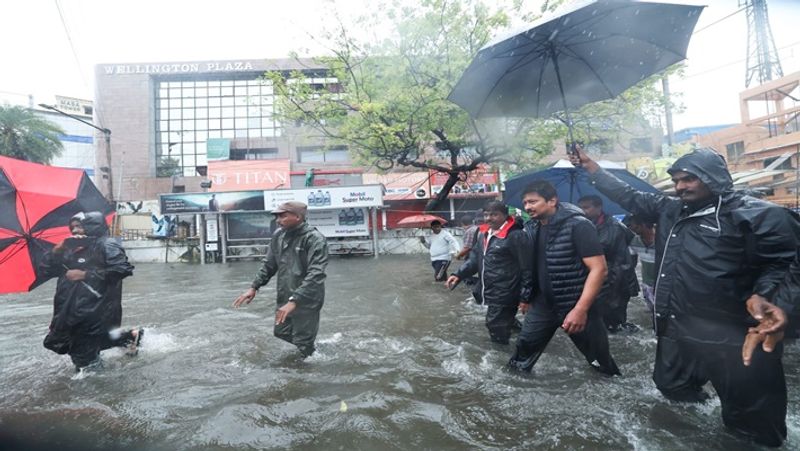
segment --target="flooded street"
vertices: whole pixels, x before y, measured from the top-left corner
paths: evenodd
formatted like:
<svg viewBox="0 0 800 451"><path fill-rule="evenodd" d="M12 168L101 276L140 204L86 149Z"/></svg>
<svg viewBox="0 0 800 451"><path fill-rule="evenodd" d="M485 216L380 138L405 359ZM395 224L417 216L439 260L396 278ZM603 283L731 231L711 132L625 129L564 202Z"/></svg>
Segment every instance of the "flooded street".
<svg viewBox="0 0 800 451"><path fill-rule="evenodd" d="M260 263L244 262L226 265L138 264L134 276L124 281L124 326L144 325L146 332L139 356L132 358L117 350L104 351L105 370L77 378L68 357L49 352L41 345L51 315L54 281L26 294L3 296L0 305L0 429L24 437L65 434L74 443L84 440L99 448L222 450L233 449L271 449L460 450L464 449L611 450L744 450L753 448L723 430L717 397L705 405L680 405L663 400L650 378L656 339L646 329L633 336L611 336L611 348L624 376L610 379L592 371L565 335L559 331L529 378L502 371L512 347L491 345L483 322L484 309L468 300L468 290L460 285L453 293L433 281L427 255L331 259L317 353L305 362L296 360L296 348L271 336L275 289L273 280L246 309L233 310L229 304L248 286ZM787 450L800 446L800 347L794 342L787 347L784 362L790 391ZM644 327L650 320L641 299L631 300L630 320Z"/></svg>

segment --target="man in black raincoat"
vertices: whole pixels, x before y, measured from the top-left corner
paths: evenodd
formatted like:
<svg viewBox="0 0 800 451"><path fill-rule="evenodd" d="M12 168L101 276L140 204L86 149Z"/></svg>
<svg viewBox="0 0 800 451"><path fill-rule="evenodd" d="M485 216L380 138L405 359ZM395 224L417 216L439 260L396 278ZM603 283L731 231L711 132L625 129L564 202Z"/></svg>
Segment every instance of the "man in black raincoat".
<svg viewBox="0 0 800 451"><path fill-rule="evenodd" d="M582 166L590 173L598 190L634 214L657 224L656 246L657 278L655 290L656 330L658 341L653 378L658 388L668 399L700 402L708 398L701 386L710 381L719 395L724 425L764 445L780 446L786 436L787 395L781 359L782 349L776 336L786 324L784 311L767 301L785 275L797 249L797 220L789 211L773 204L734 192L732 180L723 158L712 150L700 149L681 157L669 169L678 197L639 192L603 170L580 149L572 158L574 164ZM766 338L763 348L751 349L752 357L743 359L743 345L748 335Z"/></svg>
<svg viewBox="0 0 800 451"><path fill-rule="evenodd" d="M547 181L539 180L532 183L523 190L522 199L524 209L532 218L524 225L531 246L528 251L535 271L535 290L528 302L520 305L520 309L526 314L517 340L515 352L508 364L509 368L529 372L538 360L555 333L560 328L565 331L590 365L595 369L607 375L619 375L619 369L610 353L607 332L599 312L594 304L607 273L605 258L595 228L578 207L572 204L559 202L555 188Z"/></svg>
<svg viewBox="0 0 800 451"><path fill-rule="evenodd" d="M276 337L295 345L304 358L312 355L315 350L315 340L319 329L320 313L324 303L326 271L328 260L328 248L326 239L317 229L306 223L307 205L301 202L291 201L280 205L273 213L280 228L273 236L265 259L250 288L234 300L233 308L249 304L262 286L266 285L274 275L277 279L277 306L273 333Z"/></svg>
<svg viewBox="0 0 800 451"><path fill-rule="evenodd" d="M507 206L500 201L490 201L484 209L484 217L486 224L482 225L477 239L469 254L467 261L445 282L451 290L459 281L478 273L479 280L475 290L479 290L484 303L487 304L486 325L492 342L507 345L520 301L529 299L532 286L532 275L526 235L521 224L513 217L509 216Z"/></svg>
<svg viewBox="0 0 800 451"><path fill-rule="evenodd" d="M54 312L49 332L44 342L44 346L60 354L69 354L77 369L99 364L99 351L115 346L131 346L132 352L141 338L142 330L117 331L121 314L122 280L132 274L134 267L130 264L122 247L113 239L109 237L104 215L100 212L88 212L78 223L79 215L70 222L73 235L57 245L46 256L41 268L46 276L58 278L54 300Z"/></svg>
<svg viewBox="0 0 800 451"><path fill-rule="evenodd" d="M636 332L639 328L633 324L627 322L627 309L631 293L630 273L634 264L628 247L633 238L633 233L625 226L612 216L606 214L603 210L603 200L598 196L594 195L582 196L578 201L578 205L597 230L598 236L603 249L608 269L608 273L596 303L602 314L603 321L610 333L625 332Z"/></svg>

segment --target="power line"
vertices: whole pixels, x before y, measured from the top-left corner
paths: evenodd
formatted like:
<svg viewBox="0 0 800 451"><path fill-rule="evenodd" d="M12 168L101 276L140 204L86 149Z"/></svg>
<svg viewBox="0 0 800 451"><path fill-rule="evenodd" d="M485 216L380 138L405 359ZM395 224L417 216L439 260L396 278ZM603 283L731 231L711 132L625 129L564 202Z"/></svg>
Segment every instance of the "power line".
<svg viewBox="0 0 800 451"><path fill-rule="evenodd" d="M727 19L740 12L744 11L746 8L746 6L744 6L739 9L703 27L697 30L695 30L693 34L696 34L701 32L709 28L710 27L719 23L726 19Z"/></svg>
<svg viewBox="0 0 800 451"><path fill-rule="evenodd" d="M691 78L697 76L702 75L727 67L740 63L745 62L747 58L744 58L733 61L699 72L687 75L683 78ZM800 44L800 41L796 41L792 43L782 47L778 48L778 50L783 50Z"/></svg>

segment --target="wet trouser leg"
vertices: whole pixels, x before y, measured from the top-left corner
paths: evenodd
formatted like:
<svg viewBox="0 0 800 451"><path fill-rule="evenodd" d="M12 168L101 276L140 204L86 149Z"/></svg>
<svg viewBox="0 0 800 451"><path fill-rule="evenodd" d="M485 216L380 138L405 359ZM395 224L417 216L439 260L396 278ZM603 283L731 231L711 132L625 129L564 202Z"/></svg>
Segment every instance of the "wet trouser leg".
<svg viewBox="0 0 800 451"><path fill-rule="evenodd" d="M667 398L674 401L691 402L704 402L709 396L701 389L708 379L705 375L700 364L695 357L695 353L681 348L679 341L667 334L658 338L655 362L653 374L653 379L660 392Z"/></svg>
<svg viewBox="0 0 800 451"><path fill-rule="evenodd" d="M102 337L91 335L73 335L71 341L71 345L68 353L74 365L78 368L82 368L94 363L99 360L99 355L101 348Z"/></svg>
<svg viewBox="0 0 800 451"><path fill-rule="evenodd" d="M287 317L283 324L274 326L274 336L295 345L305 357L312 355L315 349L314 343L318 332L319 327L320 313L322 305L321 303L311 307L298 304L296 309ZM279 307L285 304L284 302L277 307Z"/></svg>
<svg viewBox="0 0 800 451"><path fill-rule="evenodd" d="M559 319L549 306L544 305L544 302L534 301L525 316L521 330L517 338L516 349L508 364L508 368L530 372L556 331L560 326Z"/></svg>
<svg viewBox="0 0 800 451"><path fill-rule="evenodd" d="M595 309L590 309L588 313L586 326L582 332L569 335L573 343L584 356L588 363L601 372L610 375L619 375L621 374L613 358L610 353L607 330L600 316L599 312Z"/></svg>
<svg viewBox="0 0 800 451"><path fill-rule="evenodd" d="M777 447L786 439L787 431L785 419L787 411L787 394L781 358L783 346L779 345L772 353L767 353L759 346L756 350L751 365L745 368L741 359L741 348L737 346L713 346L704 347L700 350L705 360L705 367L721 402L723 423L729 428L748 437L761 445Z"/></svg>
<svg viewBox="0 0 800 451"><path fill-rule="evenodd" d="M447 268L451 262L448 260L432 260L431 263L434 270L434 279L437 281L445 281L447 278Z"/></svg>
<svg viewBox="0 0 800 451"><path fill-rule="evenodd" d="M485 323L492 341L501 344L508 344L511 332L511 328L513 324L517 310L517 305L488 304Z"/></svg>

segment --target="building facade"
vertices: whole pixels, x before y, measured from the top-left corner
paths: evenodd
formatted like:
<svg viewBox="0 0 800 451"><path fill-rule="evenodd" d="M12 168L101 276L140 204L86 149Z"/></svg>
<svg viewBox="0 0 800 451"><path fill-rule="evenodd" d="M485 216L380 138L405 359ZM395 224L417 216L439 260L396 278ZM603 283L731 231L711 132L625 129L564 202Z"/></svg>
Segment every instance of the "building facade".
<svg viewBox="0 0 800 451"><path fill-rule="evenodd" d="M209 166L209 145L226 144L226 159L242 162L240 167L247 167L247 161L264 160L288 160L293 182L300 180L307 169L324 167L328 172L358 173L360 169L351 167L348 150L293 124L281 124L274 116L276 100L271 84L264 76L269 71L289 72L302 70L317 89L337 89L336 80L325 76L325 69L310 60L281 59L274 60L199 61L195 62L104 64L96 66L95 123L111 131L110 149L105 149L103 141L97 144L97 168L108 168L110 183L99 185L104 192L112 191L112 197L119 201L154 199L161 193L202 191L201 182L207 181Z"/></svg>

